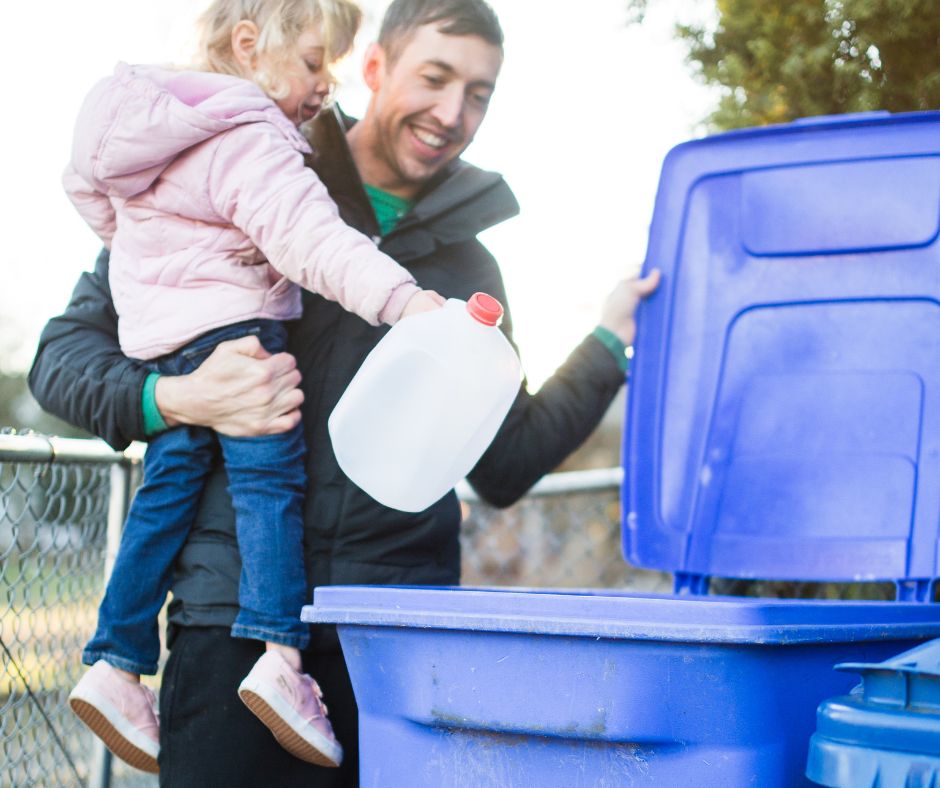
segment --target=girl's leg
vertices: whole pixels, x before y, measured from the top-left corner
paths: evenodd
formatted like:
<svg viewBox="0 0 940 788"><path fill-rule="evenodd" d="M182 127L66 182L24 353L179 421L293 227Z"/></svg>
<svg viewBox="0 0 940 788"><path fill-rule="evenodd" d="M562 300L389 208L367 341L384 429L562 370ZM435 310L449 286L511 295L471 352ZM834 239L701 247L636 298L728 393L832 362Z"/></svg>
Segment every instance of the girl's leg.
<svg viewBox="0 0 940 788"><path fill-rule="evenodd" d="M309 643L309 627L300 620L301 609L307 601L307 588L303 549L303 507L306 484L305 447L302 427L298 426L286 433L248 438L219 436L229 480L229 488L235 513L237 538L242 561L239 592L240 611L232 628L233 636L255 639L300 650Z"/></svg>
<svg viewBox="0 0 940 788"><path fill-rule="evenodd" d="M300 620L301 609L308 598L303 556L303 496L306 480L304 460L305 450L302 429L299 425L289 432L280 435L246 439L220 436L236 518L236 528L242 563L239 595L240 611L232 628L232 636L264 640L266 651L239 686L239 696L289 752L305 761L325 766L339 766L343 752L333 733L319 687L311 677L301 673L300 652L309 642L309 627Z"/></svg>
<svg viewBox="0 0 940 788"><path fill-rule="evenodd" d="M161 434L150 443L144 461L144 480L133 500L105 596L100 606L97 631L83 652L83 661L90 666L102 658L114 667L132 674L156 674L159 655L159 638L157 617L169 590L176 558L190 530L204 483L217 450L212 431L200 428L179 427Z"/></svg>
<svg viewBox="0 0 940 788"><path fill-rule="evenodd" d="M207 472L211 466L215 443L211 431L178 427L159 436L149 446L144 462L144 483L137 492L126 523L118 554L100 610L97 631L83 652L83 661L91 666L70 694L69 703L74 712L114 753L134 767L150 772L158 771L159 728L153 691L139 684L139 673L156 673L159 651L157 616L167 595L175 560L189 532Z"/></svg>

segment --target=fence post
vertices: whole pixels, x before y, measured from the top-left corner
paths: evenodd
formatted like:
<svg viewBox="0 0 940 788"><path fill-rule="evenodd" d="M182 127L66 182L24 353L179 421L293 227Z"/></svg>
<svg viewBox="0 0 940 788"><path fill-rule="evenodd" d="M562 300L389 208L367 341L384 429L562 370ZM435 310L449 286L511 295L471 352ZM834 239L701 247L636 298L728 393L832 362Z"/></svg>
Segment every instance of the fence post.
<svg viewBox="0 0 940 788"><path fill-rule="evenodd" d="M106 587L116 558L120 543L123 526L126 517L131 466L127 463L110 466L110 488L106 538L106 550L103 582ZM96 738L92 771L90 777L90 788L110 788L111 780L112 754L104 745L102 741Z"/></svg>

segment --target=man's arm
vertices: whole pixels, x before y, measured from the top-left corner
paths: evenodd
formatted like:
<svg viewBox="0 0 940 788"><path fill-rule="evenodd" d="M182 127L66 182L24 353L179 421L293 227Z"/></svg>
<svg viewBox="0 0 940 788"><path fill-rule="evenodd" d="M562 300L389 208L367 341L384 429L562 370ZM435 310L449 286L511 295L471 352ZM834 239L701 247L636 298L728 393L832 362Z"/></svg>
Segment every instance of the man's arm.
<svg viewBox="0 0 940 788"><path fill-rule="evenodd" d="M634 315L639 302L655 290L659 281L658 271L641 280L625 280L617 285L606 300L599 325L602 330L586 337L556 372L532 395L523 387L492 444L468 477L468 481L485 500L496 506L510 506L545 474L557 467L569 454L582 444L596 427L625 380L622 349L632 344L635 333ZM612 336L620 343L619 348L606 339Z"/></svg>
<svg viewBox="0 0 940 788"><path fill-rule="evenodd" d="M117 321L108 284L108 252L104 249L96 261L95 271L81 274L65 312L48 323L43 331L28 379L29 388L40 405L51 413L102 438L116 449L124 449L132 440L145 438L141 402L147 371L137 362L126 358L120 350L117 337Z"/></svg>
<svg viewBox="0 0 940 788"><path fill-rule="evenodd" d="M49 322L43 332L28 380L32 393L43 408L61 418L105 439L112 446L120 450L134 440L146 440L143 395L148 372L139 362L124 357L117 340L117 319L108 284L108 252L100 253L94 272L81 275L66 311ZM176 377L159 377L154 392L156 406L169 426L182 423L204 425L229 435L260 435L286 431L299 421L303 395L297 387L301 379L293 357L285 352L271 357L253 336L221 344L194 374Z"/></svg>

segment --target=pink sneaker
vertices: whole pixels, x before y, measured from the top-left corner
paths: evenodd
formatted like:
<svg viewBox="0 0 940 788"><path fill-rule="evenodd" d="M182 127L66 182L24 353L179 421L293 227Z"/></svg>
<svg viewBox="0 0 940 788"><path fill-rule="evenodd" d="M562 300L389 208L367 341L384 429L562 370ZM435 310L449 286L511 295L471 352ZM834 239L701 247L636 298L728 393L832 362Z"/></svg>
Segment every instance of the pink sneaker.
<svg viewBox="0 0 940 788"><path fill-rule="evenodd" d="M157 758L159 750L159 725L154 692L149 688L125 679L107 662L99 660L84 675L69 695L69 704L79 719L97 735L114 755L136 768L149 773L159 773Z"/></svg>
<svg viewBox="0 0 940 788"><path fill-rule="evenodd" d="M319 686L310 676L295 671L278 651L273 650L265 652L240 685L238 691L240 698L253 713L270 729L277 740L288 752L304 761L328 767L338 767L342 761L342 748L335 738Z"/></svg>

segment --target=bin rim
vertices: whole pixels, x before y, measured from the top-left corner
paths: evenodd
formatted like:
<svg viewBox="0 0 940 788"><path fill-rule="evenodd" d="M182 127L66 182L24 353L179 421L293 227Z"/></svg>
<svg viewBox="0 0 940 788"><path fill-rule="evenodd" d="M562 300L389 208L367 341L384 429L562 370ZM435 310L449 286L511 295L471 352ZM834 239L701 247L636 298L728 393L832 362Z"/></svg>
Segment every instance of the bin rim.
<svg viewBox="0 0 940 788"><path fill-rule="evenodd" d="M713 596L707 597L681 597L600 590L384 586L327 586L316 588L312 605L303 608L302 619L310 623L443 629L694 643L761 644L791 645L844 641L864 641L940 637L940 607L924 603L770 599Z"/></svg>

